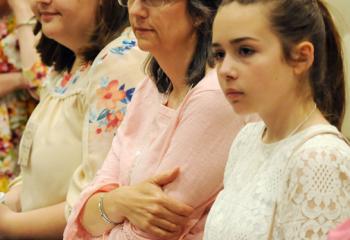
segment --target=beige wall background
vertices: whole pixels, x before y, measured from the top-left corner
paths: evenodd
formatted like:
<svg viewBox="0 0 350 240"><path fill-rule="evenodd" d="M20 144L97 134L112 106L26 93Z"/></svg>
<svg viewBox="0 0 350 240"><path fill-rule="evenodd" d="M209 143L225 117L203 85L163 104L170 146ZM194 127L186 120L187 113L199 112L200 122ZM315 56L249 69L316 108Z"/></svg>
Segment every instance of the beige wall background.
<svg viewBox="0 0 350 240"><path fill-rule="evenodd" d="M344 48L344 53L345 59L347 86L347 106L346 115L344 120L343 131L346 136L350 138L350 0L326 0L330 6L329 7L334 16L338 26L339 26L342 36Z"/></svg>

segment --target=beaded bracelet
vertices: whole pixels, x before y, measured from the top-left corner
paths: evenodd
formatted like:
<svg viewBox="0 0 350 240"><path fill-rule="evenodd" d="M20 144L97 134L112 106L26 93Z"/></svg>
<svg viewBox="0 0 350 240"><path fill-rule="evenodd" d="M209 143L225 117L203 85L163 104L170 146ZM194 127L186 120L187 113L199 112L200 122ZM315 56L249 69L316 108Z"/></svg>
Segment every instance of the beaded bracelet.
<svg viewBox="0 0 350 240"><path fill-rule="evenodd" d="M33 18L30 18L27 22L17 23L15 28L17 29L22 27L25 26L34 26L36 22L36 21L35 17L31 17Z"/></svg>
<svg viewBox="0 0 350 240"><path fill-rule="evenodd" d="M104 209L103 201L104 199L104 194L101 194L99 199L98 206L99 213L102 218L103 219L105 223L110 224L117 224L111 220L106 213Z"/></svg>

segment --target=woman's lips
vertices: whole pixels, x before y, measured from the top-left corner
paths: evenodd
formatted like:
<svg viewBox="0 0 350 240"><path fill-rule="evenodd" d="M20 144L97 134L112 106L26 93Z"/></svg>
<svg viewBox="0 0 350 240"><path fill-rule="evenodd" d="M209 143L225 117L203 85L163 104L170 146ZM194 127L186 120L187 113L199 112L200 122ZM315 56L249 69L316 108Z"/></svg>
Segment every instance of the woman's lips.
<svg viewBox="0 0 350 240"><path fill-rule="evenodd" d="M58 13L48 12L40 12L40 18L42 22L48 22L52 21L52 20L55 16L59 15Z"/></svg>
<svg viewBox="0 0 350 240"><path fill-rule="evenodd" d="M153 30L149 28L138 27L134 27L134 32L138 34L146 34L152 32L153 32Z"/></svg>

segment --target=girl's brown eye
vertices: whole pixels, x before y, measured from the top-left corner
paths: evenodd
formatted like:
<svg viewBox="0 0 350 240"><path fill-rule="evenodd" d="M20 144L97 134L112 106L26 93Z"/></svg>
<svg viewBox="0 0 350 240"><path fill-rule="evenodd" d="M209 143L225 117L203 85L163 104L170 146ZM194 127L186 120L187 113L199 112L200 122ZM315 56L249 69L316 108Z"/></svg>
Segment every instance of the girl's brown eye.
<svg viewBox="0 0 350 240"><path fill-rule="evenodd" d="M238 51L239 55L244 57L248 57L253 55L255 52L255 50L249 47L240 47Z"/></svg>
<svg viewBox="0 0 350 240"><path fill-rule="evenodd" d="M225 52L220 50L214 50L213 53L213 57L216 63L217 62L222 62L225 57Z"/></svg>

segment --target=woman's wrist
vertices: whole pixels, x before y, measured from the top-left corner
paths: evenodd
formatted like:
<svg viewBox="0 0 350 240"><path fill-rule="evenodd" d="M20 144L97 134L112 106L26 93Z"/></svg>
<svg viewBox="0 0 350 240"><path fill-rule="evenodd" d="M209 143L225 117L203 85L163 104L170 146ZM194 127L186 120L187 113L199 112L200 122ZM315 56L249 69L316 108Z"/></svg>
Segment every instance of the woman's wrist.
<svg viewBox="0 0 350 240"><path fill-rule="evenodd" d="M16 29L18 29L24 27L29 27L33 28L36 22L35 18L33 16L31 17L26 18L26 20L22 21L18 20L17 22L16 20Z"/></svg>
<svg viewBox="0 0 350 240"><path fill-rule="evenodd" d="M103 193L99 195L98 208L99 213L103 221L107 224L119 224L117 223L110 219L110 218L106 212L105 210L104 203L104 196L105 194Z"/></svg>
<svg viewBox="0 0 350 240"><path fill-rule="evenodd" d="M99 208L103 207L103 212L108 219L110 221L116 224L122 223L125 219L125 211L121 204L120 203L120 197L118 191L118 187L117 189L109 192L103 193L99 196ZM106 219L103 220L107 223ZM101 203L103 203L103 206L101 206ZM101 213L101 209L99 209L100 211L100 215Z"/></svg>

